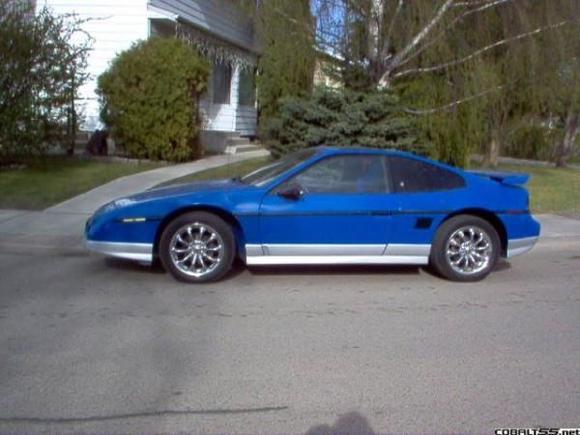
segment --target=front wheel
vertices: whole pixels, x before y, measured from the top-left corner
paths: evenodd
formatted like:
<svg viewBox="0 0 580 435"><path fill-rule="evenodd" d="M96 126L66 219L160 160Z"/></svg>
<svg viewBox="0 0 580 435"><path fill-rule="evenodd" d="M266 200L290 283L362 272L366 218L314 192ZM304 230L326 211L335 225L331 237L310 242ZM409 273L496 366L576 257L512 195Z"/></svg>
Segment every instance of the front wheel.
<svg viewBox="0 0 580 435"><path fill-rule="evenodd" d="M493 226L487 221L475 216L467 215L458 215L445 222L439 229L432 247L430 261L432 266L444 277L453 281L468 282L478 281L485 278L495 267L501 247L499 236Z"/></svg>
<svg viewBox="0 0 580 435"><path fill-rule="evenodd" d="M162 234L159 245L159 257L166 271L170 272L175 278L181 281L193 283L199 283L216 281L223 277L231 268L235 251L235 239L231 227L218 216L204 212L191 212L177 217L167 225Z"/></svg>

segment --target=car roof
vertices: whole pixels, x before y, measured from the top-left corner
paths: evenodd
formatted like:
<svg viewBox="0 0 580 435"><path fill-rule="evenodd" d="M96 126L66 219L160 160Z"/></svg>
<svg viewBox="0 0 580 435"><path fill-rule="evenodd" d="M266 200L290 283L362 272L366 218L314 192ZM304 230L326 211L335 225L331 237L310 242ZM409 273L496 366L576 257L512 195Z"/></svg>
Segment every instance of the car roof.
<svg viewBox="0 0 580 435"><path fill-rule="evenodd" d="M383 149L352 146L354 147L317 146L313 148L317 150L317 155L321 156L351 154L365 154L386 155L406 157L432 164L451 171L466 176L465 172L459 168L452 166L436 160L409 152L402 151L394 149Z"/></svg>
<svg viewBox="0 0 580 435"><path fill-rule="evenodd" d="M398 155L419 158L421 157L415 154L394 149L384 149L372 148L360 146L345 147L325 146L319 146L314 148L319 151L319 153L326 155L333 154L377 154Z"/></svg>

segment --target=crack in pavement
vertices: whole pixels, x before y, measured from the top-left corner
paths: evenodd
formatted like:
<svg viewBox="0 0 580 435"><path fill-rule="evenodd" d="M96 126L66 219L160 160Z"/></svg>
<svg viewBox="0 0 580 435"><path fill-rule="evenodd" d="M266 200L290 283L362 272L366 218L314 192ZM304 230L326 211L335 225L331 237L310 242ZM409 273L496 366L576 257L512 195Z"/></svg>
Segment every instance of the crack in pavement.
<svg viewBox="0 0 580 435"><path fill-rule="evenodd" d="M276 406L274 407L248 408L220 409L184 410L170 410L143 412L97 416L78 417L66 418L57 418L27 417L0 417L0 423L25 423L48 424L56 424L77 423L107 421L116 420L122 420L136 418L191 415L220 415L243 414L275 412L283 411L290 408L287 406Z"/></svg>

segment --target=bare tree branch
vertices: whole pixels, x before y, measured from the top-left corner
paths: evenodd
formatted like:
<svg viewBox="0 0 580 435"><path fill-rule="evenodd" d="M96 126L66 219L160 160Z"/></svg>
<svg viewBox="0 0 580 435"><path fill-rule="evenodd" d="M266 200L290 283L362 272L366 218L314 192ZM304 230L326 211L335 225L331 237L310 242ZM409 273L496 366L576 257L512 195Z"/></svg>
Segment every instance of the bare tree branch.
<svg viewBox="0 0 580 435"><path fill-rule="evenodd" d="M427 115L449 110L450 110L460 105L499 91L506 87L506 85L501 85L486 90L476 94L460 99L454 101L445 105L429 109L405 109L404 112L415 115Z"/></svg>
<svg viewBox="0 0 580 435"><path fill-rule="evenodd" d="M395 67L418 45L421 43L445 15L445 14L453 4L454 0L445 0L445 2L433 17L429 23L412 39L410 43L397 54L392 61L391 64ZM381 77L381 81L386 78L385 76Z"/></svg>
<svg viewBox="0 0 580 435"><path fill-rule="evenodd" d="M473 14L485 11L490 8L506 4L514 0L495 0L491 1L487 0L488 1L472 2L475 4L484 5L475 9L471 9L458 16L450 22L448 26L432 38L427 43L422 46L410 56L398 63L395 67L399 68L415 59L423 53L427 49L434 45L450 30L460 23L467 17ZM464 6L469 2L463 2ZM457 2L455 6L459 5Z"/></svg>
<svg viewBox="0 0 580 435"><path fill-rule="evenodd" d="M471 0L473 1L468 1L458 2L454 4L454 7L470 7L482 5L486 6L488 5L492 5L492 7L494 3L500 3L504 1L505 0Z"/></svg>
<svg viewBox="0 0 580 435"><path fill-rule="evenodd" d="M407 75L421 73L437 71L461 64L466 62L491 50L509 43L539 34L539 33L561 27L571 22L572 21L566 20L553 25L541 27L529 32L524 33L508 38L503 39L480 49L460 59L429 67L409 69L396 73L393 77L399 78Z"/></svg>

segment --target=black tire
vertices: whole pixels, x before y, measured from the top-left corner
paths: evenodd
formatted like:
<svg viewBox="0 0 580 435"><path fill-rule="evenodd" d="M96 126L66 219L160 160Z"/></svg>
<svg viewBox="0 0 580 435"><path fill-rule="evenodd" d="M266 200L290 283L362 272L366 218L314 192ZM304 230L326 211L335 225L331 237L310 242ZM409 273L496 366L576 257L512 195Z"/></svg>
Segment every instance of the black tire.
<svg viewBox="0 0 580 435"><path fill-rule="evenodd" d="M430 259L431 266L443 277L452 281L463 282L475 282L484 279L494 269L499 257L501 249L501 242L496 230L488 221L473 215L459 215L451 218L443 223L438 230L431 250ZM471 272L459 273L451 264L451 260L447 254L447 248L451 238L455 234L460 230L467 227L480 229L488 238L491 251L487 253L489 259L486 264L481 266L481 270L475 270ZM460 268L460 264L454 267ZM481 246L485 246L484 242Z"/></svg>
<svg viewBox="0 0 580 435"><path fill-rule="evenodd" d="M168 224L162 233L159 244L159 257L165 270L172 274L174 278L180 281L190 283L199 283L214 282L224 277L230 271L235 256L236 248L235 238L231 226L218 216L207 212L190 212L177 217ZM221 240L216 246L222 246L221 258L212 269L200 276L194 276L195 270L185 271L176 265L171 253L171 247L174 239L179 231L190 225L202 226L205 228L209 228L216 233Z"/></svg>

